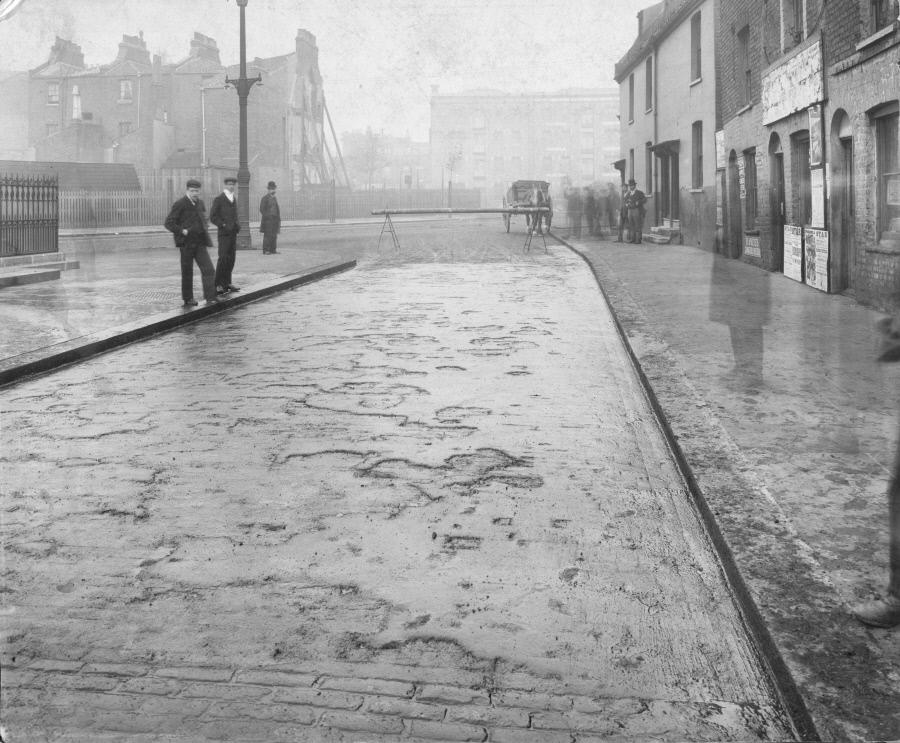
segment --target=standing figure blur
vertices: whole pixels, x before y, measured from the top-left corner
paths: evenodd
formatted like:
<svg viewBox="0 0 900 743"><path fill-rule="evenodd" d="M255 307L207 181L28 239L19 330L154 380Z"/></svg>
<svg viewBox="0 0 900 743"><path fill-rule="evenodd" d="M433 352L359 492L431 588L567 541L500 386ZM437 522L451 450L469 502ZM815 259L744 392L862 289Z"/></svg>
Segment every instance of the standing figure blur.
<svg viewBox="0 0 900 743"><path fill-rule="evenodd" d="M617 231L617 242L622 242L622 224L620 219L621 201L617 190L614 184L610 182L608 185L608 189L606 202L607 216L610 232Z"/></svg>
<svg viewBox="0 0 900 743"><path fill-rule="evenodd" d="M571 235L577 238L581 237L582 228L581 226L582 222L583 206L582 193L581 188L573 187L570 193L569 202L571 217L571 225L570 229Z"/></svg>
<svg viewBox="0 0 900 743"><path fill-rule="evenodd" d="M884 597L857 605L852 610L856 618L867 625L884 628L900 625L900 434L898 440L888 492L889 566L888 586ZM900 360L900 319L887 317L878 323L877 328L883 334L882 347L878 360L884 362L896 362Z"/></svg>
<svg viewBox="0 0 900 743"><path fill-rule="evenodd" d="M236 257L236 239L240 228L236 198L234 193L237 179L232 176L224 178L224 191L213 200L210 212L210 222L217 227L218 257L215 275L215 281L217 294L239 291L239 288L232 283L232 274Z"/></svg>
<svg viewBox="0 0 900 743"><path fill-rule="evenodd" d="M204 297L208 305L217 302L215 283L215 271L208 252L208 247L212 247L212 241L207 228L205 205L199 197L201 182L195 179L189 179L186 185L186 195L173 204L165 221L165 228L173 233L175 245L180 251L182 299L186 308L198 304L193 295L193 265L195 261L201 272Z"/></svg>
<svg viewBox="0 0 900 743"><path fill-rule="evenodd" d="M642 243L642 233L645 210L646 196L636 185L636 181L633 178L628 181L628 189L625 194L624 199L624 204L628 217L629 242L636 243Z"/></svg>
<svg viewBox="0 0 900 743"><path fill-rule="evenodd" d="M264 235L262 250L263 254L277 254L277 237L280 231L281 222L279 205L276 196L277 187L274 181L269 181L267 187L267 194L262 197L259 208L261 216L260 232Z"/></svg>
<svg viewBox="0 0 900 743"><path fill-rule="evenodd" d="M595 234L596 200L592 187L585 187L583 190L583 208L588 236L591 236Z"/></svg>
<svg viewBox="0 0 900 743"><path fill-rule="evenodd" d="M607 195L605 190L595 189L595 218L594 222L595 226L594 234L599 237L604 236L604 221L607 215Z"/></svg>

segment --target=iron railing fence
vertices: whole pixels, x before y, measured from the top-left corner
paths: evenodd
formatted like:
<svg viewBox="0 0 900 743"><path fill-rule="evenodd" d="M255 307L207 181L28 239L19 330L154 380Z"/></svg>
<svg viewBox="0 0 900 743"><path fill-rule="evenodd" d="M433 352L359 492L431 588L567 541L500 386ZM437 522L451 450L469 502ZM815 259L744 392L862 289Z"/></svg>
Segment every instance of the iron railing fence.
<svg viewBox="0 0 900 743"><path fill-rule="evenodd" d="M58 199L59 195L58 180L55 175L23 175L14 174L0 176L0 256L11 256L58 252Z"/></svg>

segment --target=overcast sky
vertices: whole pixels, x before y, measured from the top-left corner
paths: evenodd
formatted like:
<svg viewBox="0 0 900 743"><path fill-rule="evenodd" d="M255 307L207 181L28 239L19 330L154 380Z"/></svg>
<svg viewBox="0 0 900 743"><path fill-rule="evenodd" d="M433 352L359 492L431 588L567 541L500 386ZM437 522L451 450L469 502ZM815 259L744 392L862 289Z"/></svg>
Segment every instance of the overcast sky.
<svg viewBox="0 0 900 743"><path fill-rule="evenodd" d="M247 11L247 59L291 53L297 28L304 28L316 35L328 109L338 133L367 127L423 141L428 139L429 99L433 84L443 93L455 93L482 87L518 93L524 90L547 92L569 87L613 87L613 66L635 39L637 10L654 3L638 0L409 0L249 0ZM194 31L216 38L224 65L239 62L239 13L235 0L21 0L14 13L0 24L0 70L26 70L45 62L56 35L81 45L87 65L108 63L115 58L122 35L143 33L149 50L170 62L186 57Z"/></svg>

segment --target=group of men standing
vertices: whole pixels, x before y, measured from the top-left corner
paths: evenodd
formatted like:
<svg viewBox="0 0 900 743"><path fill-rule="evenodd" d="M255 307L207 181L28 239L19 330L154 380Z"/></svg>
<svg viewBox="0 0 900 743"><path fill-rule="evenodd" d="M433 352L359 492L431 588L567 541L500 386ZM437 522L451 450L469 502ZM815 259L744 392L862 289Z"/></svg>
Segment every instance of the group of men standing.
<svg viewBox="0 0 900 743"><path fill-rule="evenodd" d="M596 236L602 234L604 220L610 231L617 230L618 236L617 242L623 241L641 244L647 197L637 186L636 182L632 177L628 182L621 199L614 185L610 183L605 191L589 187L567 189L565 193L567 201L567 213L570 233L580 238L582 231L582 217L584 218L589 235Z"/></svg>
<svg viewBox="0 0 900 743"><path fill-rule="evenodd" d="M187 180L185 195L173 204L165 221L165 228L173 233L175 245L180 251L182 299L185 307L197 306L193 291L193 264L197 264L201 273L204 298L207 304L216 304L221 296L241 289L232 282L232 273L235 265L237 236L241 232L235 191L238 180L230 175L224 179L223 191L214 198L207 219L217 227L218 259L214 269L208 250L213 244L208 230L205 204L199 197L202 184L196 179ZM280 231L280 211L276 196L276 184L271 180L260 203L261 224L260 229L263 234L263 254L277 254L277 236Z"/></svg>

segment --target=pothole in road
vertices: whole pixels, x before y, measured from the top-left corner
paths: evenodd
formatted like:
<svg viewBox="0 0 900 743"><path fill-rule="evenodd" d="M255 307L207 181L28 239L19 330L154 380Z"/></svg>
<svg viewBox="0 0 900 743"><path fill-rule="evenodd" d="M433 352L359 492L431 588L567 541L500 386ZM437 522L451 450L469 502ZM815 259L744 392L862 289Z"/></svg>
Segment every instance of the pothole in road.
<svg viewBox="0 0 900 743"><path fill-rule="evenodd" d="M480 548L483 541L483 537L468 535L443 535L443 542L442 551L449 552L456 552L460 550L474 550Z"/></svg>

